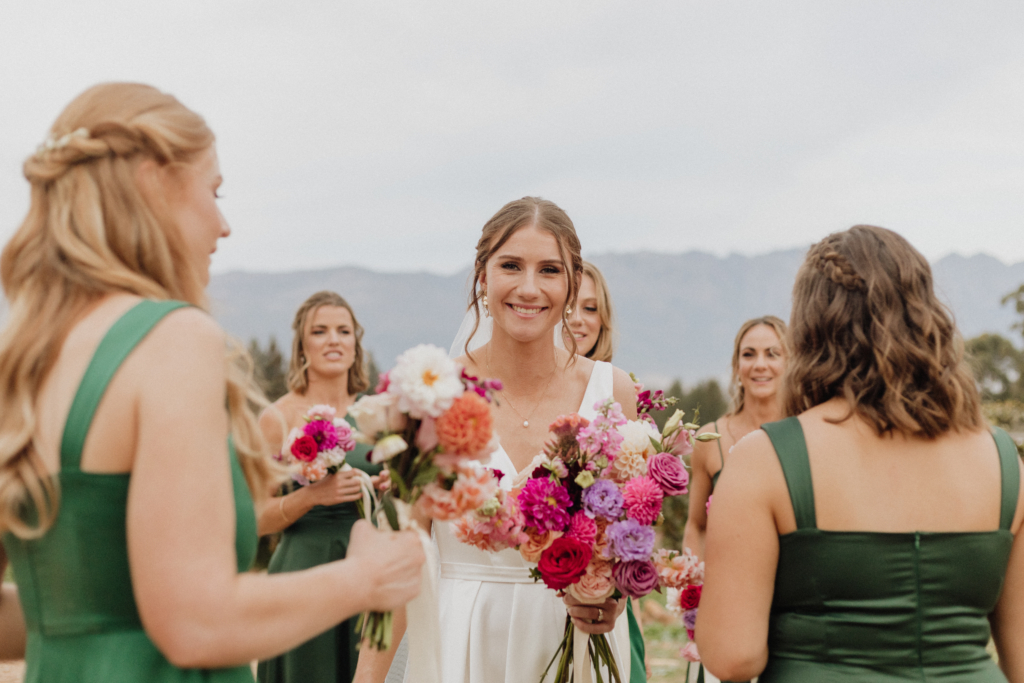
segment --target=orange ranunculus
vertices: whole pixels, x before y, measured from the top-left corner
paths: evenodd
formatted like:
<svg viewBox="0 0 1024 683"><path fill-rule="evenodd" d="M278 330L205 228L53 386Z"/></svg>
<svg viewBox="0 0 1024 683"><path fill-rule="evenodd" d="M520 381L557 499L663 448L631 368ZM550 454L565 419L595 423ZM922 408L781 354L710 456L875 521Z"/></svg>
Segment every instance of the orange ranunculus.
<svg viewBox="0 0 1024 683"><path fill-rule="evenodd" d="M435 428L439 442L446 453L462 456L474 456L484 450L492 439L493 420L488 402L473 391L467 391L453 402L452 406L436 420Z"/></svg>

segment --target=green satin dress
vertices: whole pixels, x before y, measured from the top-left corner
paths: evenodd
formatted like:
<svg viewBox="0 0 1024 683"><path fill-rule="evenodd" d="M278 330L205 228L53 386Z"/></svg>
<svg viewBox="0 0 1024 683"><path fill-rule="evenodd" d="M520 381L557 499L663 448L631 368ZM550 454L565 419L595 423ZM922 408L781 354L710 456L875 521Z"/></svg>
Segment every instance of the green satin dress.
<svg viewBox="0 0 1024 683"><path fill-rule="evenodd" d="M355 628L358 617L353 617L279 657L261 662L258 667L257 679L261 683L348 683L354 674L357 662L359 638ZM352 526L360 517L355 503L343 503L329 507L317 506L313 508L285 530L269 564L269 574L302 570L345 558ZM368 462L369 447L359 443L355 449L346 456L347 463L372 475L378 474L383 467ZM354 427L354 420L347 415L347 419Z"/></svg>
<svg viewBox="0 0 1024 683"><path fill-rule="evenodd" d="M15 575L27 626L26 683L252 683L251 670L246 666L217 670L181 669L171 665L144 632L134 599L127 552L126 506L131 474L107 474L84 472L79 468L82 448L97 407L112 377L132 350L167 313L186 304L180 302L143 300L115 323L106 334L89 365L70 409L61 443L60 506L56 522L41 538L26 541L5 533L3 541ZM245 571L254 559L257 545L256 522L252 501L233 447L229 445L236 514L236 551L238 571Z"/></svg>
<svg viewBox="0 0 1024 683"><path fill-rule="evenodd" d="M972 683L1007 682L986 649L991 634L988 619L1000 596L1013 540L1010 528L1017 505L1020 463L1015 446L1006 433L995 428L1002 478L1000 528L986 532L930 532L896 533L829 531L817 529L811 472L802 428L795 417L763 426L775 448L787 482L798 530L779 537L779 556L769 628L769 659L760 683L819 682L850 683L912 681Z"/></svg>

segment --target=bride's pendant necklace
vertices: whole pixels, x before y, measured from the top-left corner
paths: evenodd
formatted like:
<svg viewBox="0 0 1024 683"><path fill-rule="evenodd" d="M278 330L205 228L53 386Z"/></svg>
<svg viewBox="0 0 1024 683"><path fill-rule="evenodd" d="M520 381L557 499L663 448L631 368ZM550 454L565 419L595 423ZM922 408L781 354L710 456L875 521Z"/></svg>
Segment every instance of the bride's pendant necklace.
<svg viewBox="0 0 1024 683"><path fill-rule="evenodd" d="M539 407L546 395L548 389L553 379L556 368L552 371L538 401L528 416L524 416L512 403L510 399L504 391L499 392L506 401L510 408L523 420L522 424L523 428L529 428L529 420ZM493 376L490 366L490 349L488 349L487 368L488 375Z"/></svg>

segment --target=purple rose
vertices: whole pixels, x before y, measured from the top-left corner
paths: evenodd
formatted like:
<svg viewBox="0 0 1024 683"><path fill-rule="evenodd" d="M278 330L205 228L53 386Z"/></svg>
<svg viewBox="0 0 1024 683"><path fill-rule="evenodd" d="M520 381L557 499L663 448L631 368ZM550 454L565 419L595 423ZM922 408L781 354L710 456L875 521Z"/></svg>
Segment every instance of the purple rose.
<svg viewBox="0 0 1024 683"><path fill-rule="evenodd" d="M553 482L548 478L535 478L528 481L519 494L517 500L527 525L543 531L563 531L570 521L570 517L567 511L572 505L572 501L567 491L560 485Z"/></svg>
<svg viewBox="0 0 1024 683"><path fill-rule="evenodd" d="M582 502L584 510L592 517L599 517L609 521L616 521L622 514L624 501L621 493L615 483L605 479L599 479L582 491Z"/></svg>
<svg viewBox="0 0 1024 683"><path fill-rule="evenodd" d="M648 474L662 489L666 496L673 496L686 494L688 490L689 475L681 459L668 453L658 453L650 458L648 462Z"/></svg>
<svg viewBox="0 0 1024 683"><path fill-rule="evenodd" d="M641 524L632 518L613 523L607 527L606 534L608 541L608 551L612 556L624 561L649 561L654 548L655 540L655 532L652 527Z"/></svg>
<svg viewBox="0 0 1024 683"><path fill-rule="evenodd" d="M695 625L698 609L694 608L683 612L683 622L686 629L691 630L695 630Z"/></svg>
<svg viewBox="0 0 1024 683"><path fill-rule="evenodd" d="M618 563L614 566L613 575L617 586L622 593L631 597L638 599L652 592L659 584L658 572L654 564L649 559L640 561L627 561Z"/></svg>

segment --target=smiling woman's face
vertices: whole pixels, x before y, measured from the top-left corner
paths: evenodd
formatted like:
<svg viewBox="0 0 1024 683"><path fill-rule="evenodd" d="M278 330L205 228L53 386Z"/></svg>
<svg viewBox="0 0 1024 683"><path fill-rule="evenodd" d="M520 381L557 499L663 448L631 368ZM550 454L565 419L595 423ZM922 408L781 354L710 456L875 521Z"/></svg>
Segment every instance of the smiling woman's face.
<svg viewBox="0 0 1024 683"><path fill-rule="evenodd" d="M576 340L578 354L586 356L596 345L602 326L601 317L598 306L596 285L593 279L588 275L583 275L576 307L569 319L569 324L567 334L571 333Z"/></svg>
<svg viewBox="0 0 1024 683"><path fill-rule="evenodd" d="M531 341L551 332L554 327L561 319L568 295L568 279L556 239L550 232L530 226L518 230L488 259L481 283L486 290L489 310L495 325L517 341Z"/></svg>
<svg viewBox="0 0 1024 683"><path fill-rule="evenodd" d="M309 315L305 334L303 338L303 349L309 366L308 373L311 383L317 378L332 378L347 374L355 359L356 336L351 314L347 308L339 306L322 305Z"/></svg>
<svg viewBox="0 0 1024 683"><path fill-rule="evenodd" d="M747 397L753 397L765 399L773 397L777 394L785 363L781 341L773 328L768 325L758 324L749 329L741 339L740 346L738 375Z"/></svg>

